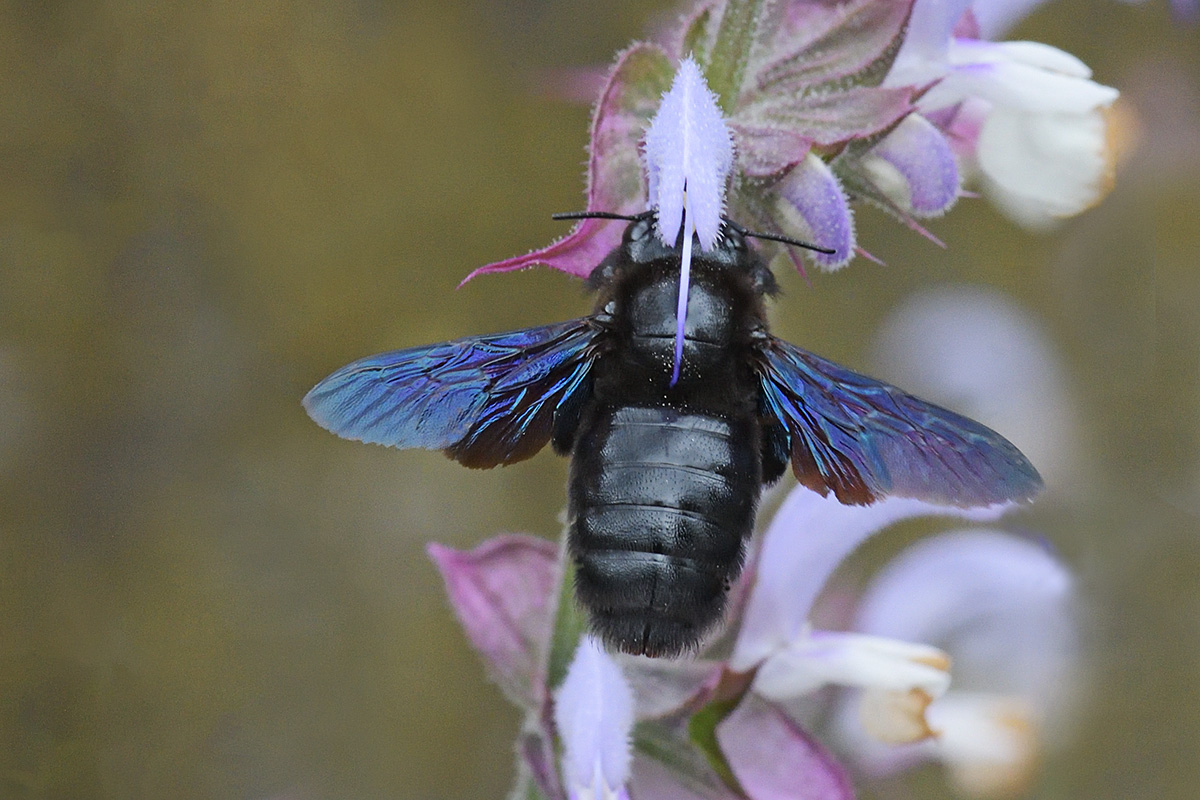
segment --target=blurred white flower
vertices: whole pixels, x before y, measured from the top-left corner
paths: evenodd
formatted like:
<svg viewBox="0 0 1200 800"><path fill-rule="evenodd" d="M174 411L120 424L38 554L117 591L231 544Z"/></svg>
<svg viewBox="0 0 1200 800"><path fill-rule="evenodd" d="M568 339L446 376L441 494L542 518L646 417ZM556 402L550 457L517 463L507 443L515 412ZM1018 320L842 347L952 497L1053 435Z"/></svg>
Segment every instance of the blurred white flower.
<svg viewBox="0 0 1200 800"><path fill-rule="evenodd" d="M885 774L923 760L941 761L960 788L975 795L1009 795L1027 786L1051 728L1068 716L1075 694L1078 645L1070 575L1040 543L1001 533L975 530L946 534L915 544L890 562L865 591L853 628L869 635L936 643L954 659L955 686L929 705L926 717L936 735L916 746L888 749L866 735L873 732L848 703L838 713L839 729L861 766L873 773Z"/></svg>
<svg viewBox="0 0 1200 800"><path fill-rule="evenodd" d="M806 694L828 685L852 686L868 690L863 699L876 711L878 735L891 741L912 741L932 734L924 715L927 705L949 687L949 659L938 649L883 635L814 631L808 621L814 600L839 564L866 539L894 522L917 516L946 515L975 520L994 519L1010 506L969 509L940 506L905 498L888 497L868 506L846 506L832 496L824 497L799 486L785 500L765 534L752 589L729 666L735 673L759 668L752 688L763 697L777 701Z"/></svg>

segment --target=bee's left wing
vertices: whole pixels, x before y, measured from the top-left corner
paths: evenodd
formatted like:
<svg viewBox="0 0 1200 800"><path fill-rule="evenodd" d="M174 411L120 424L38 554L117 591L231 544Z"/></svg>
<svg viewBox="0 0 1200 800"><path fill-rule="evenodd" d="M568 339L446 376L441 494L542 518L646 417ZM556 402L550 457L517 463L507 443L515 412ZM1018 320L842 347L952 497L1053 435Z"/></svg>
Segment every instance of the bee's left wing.
<svg viewBox="0 0 1200 800"><path fill-rule="evenodd" d="M864 376L769 335L759 350L763 413L785 428L794 472L801 483L825 496L831 489L839 501L848 504L868 504L886 495L916 498L933 503L968 507L1031 499L1043 485L1037 471L1017 448L996 432L970 419L907 394L894 386Z"/></svg>
<svg viewBox="0 0 1200 800"><path fill-rule="evenodd" d="M313 388L302 401L310 416L323 427L345 438L403 448L442 449L446 455L469 467L486 468L530 458L551 440L558 410L578 407L579 392L587 390L595 339L601 329L592 317L506 333L472 337L366 357L336 371Z"/></svg>

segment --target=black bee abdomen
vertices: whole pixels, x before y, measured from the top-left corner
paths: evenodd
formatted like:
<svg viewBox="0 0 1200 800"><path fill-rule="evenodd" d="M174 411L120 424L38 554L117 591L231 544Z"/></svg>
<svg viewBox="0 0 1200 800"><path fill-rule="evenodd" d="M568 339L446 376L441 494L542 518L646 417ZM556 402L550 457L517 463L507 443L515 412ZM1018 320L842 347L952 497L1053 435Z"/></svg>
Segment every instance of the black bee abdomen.
<svg viewBox="0 0 1200 800"><path fill-rule="evenodd" d="M685 413L666 407L597 407L575 443L569 492L571 518L570 545L576 565L576 595L590 612L594 630L604 639L627 653L669 657L695 647L702 636L722 618L729 585L740 572L762 481L758 420Z"/></svg>

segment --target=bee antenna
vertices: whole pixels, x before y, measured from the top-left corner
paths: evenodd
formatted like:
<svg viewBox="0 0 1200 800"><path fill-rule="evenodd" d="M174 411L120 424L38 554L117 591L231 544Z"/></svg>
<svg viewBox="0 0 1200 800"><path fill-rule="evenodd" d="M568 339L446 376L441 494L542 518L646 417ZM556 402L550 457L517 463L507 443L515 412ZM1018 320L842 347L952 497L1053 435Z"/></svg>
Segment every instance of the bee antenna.
<svg viewBox="0 0 1200 800"><path fill-rule="evenodd" d="M636 215L625 215L612 212L598 211L583 211L581 212L572 212L556 213L552 215L552 219L559 220L600 219L618 219L632 222L643 218L646 214Z"/></svg>
<svg viewBox="0 0 1200 800"><path fill-rule="evenodd" d="M778 234L751 231L730 220L725 220L729 226L745 236L774 241L826 254L834 254L837 250L816 245L793 238Z"/></svg>

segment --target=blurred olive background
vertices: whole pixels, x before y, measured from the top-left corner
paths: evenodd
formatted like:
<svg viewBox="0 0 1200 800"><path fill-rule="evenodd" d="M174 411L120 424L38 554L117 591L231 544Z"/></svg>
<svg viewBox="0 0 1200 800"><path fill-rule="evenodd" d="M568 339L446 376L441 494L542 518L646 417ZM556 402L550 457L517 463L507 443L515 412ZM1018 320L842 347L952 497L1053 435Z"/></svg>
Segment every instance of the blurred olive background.
<svg viewBox="0 0 1200 800"><path fill-rule="evenodd" d="M423 545L432 539L465 548L500 530L556 535L567 464L549 454L505 470L470 472L434 453L392 451L338 440L310 423L298 400L332 368L379 350L566 319L589 309L577 280L546 270L484 278L454 289L471 268L540 246L566 230L550 213L580 209L589 110L547 97L548 73L607 61L668 4L347 0L100 0L2 0L0 20L0 798L501 798L510 786L516 716L486 679L455 624ZM1050 235L1025 234L977 199L930 226L950 246L944 251L868 209L859 213L860 241L890 266L859 260L838 275L784 276L776 327L785 337L861 369L871 369L872 337L889 309L918 288L946 283L997 287L1036 318L1063 357L1079 420L1084 476L1020 519L1052 540L1078 574L1089 612L1090 686L1075 738L1049 759L1038 791L1047 798L1194 798L1200 790L1200 133L1200 33L1172 23L1165 5L1063 0L1044 8L1013 33L1073 51L1124 93L1141 135L1107 202ZM920 795L944 795L926 780Z"/></svg>

